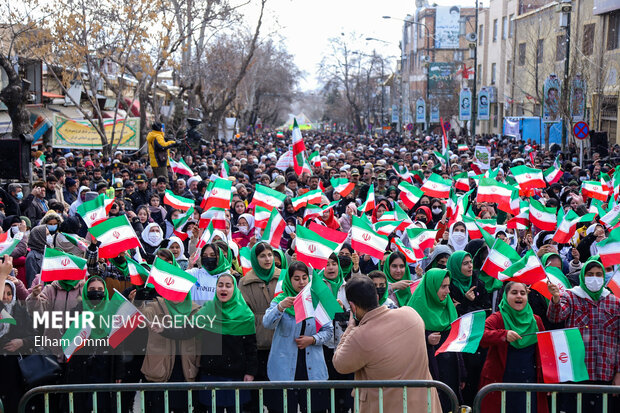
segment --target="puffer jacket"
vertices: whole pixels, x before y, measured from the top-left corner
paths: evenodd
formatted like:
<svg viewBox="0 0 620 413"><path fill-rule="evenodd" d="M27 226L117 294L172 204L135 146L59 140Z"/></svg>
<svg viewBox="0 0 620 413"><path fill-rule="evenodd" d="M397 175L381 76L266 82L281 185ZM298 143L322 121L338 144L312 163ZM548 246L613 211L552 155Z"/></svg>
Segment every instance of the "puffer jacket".
<svg viewBox="0 0 620 413"><path fill-rule="evenodd" d="M272 277L267 285L255 274L254 270L250 270L246 275L242 277L239 283L239 289L246 302L254 314L255 318L257 350L270 350L274 332L274 330L266 329L263 325L263 317L266 311L269 307L274 296L276 287L280 273L280 269L276 268Z"/></svg>

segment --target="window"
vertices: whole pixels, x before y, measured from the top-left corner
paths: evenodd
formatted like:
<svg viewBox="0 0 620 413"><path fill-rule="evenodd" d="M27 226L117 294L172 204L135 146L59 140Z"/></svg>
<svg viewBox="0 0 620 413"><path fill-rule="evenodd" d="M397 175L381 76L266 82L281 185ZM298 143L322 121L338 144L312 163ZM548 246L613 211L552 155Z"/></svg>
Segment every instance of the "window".
<svg viewBox="0 0 620 413"><path fill-rule="evenodd" d="M477 84L480 85L482 81L482 65L480 64L478 64L477 73L476 72L477 78Z"/></svg>
<svg viewBox="0 0 620 413"><path fill-rule="evenodd" d="M493 22L493 42L495 42L497 41L498 31L498 21L496 18Z"/></svg>
<svg viewBox="0 0 620 413"><path fill-rule="evenodd" d="M491 83L493 86L496 82L496 63L492 63L491 68Z"/></svg>
<svg viewBox="0 0 620 413"><path fill-rule="evenodd" d="M506 79L506 83L509 84L511 83L511 78L513 74L512 63L511 59L507 61L506 69L506 73L505 77Z"/></svg>
<svg viewBox="0 0 620 413"><path fill-rule="evenodd" d="M509 27L509 37L512 38L514 34L514 14L510 14L509 17L509 23L508 21Z"/></svg>
<svg viewBox="0 0 620 413"><path fill-rule="evenodd" d="M518 46L518 64L519 66L523 66L525 64L526 50L526 43L520 43Z"/></svg>
<svg viewBox="0 0 620 413"><path fill-rule="evenodd" d="M620 12L615 12L610 14L609 15L609 21L607 37L607 50L611 50L616 49L620 47Z"/></svg>
<svg viewBox="0 0 620 413"><path fill-rule="evenodd" d="M483 45L484 27L483 25L479 25L478 38L478 43L479 45Z"/></svg>
<svg viewBox="0 0 620 413"><path fill-rule="evenodd" d="M507 18L505 15L502 19L502 39L506 39L508 36L508 25Z"/></svg>
<svg viewBox="0 0 620 413"><path fill-rule="evenodd" d="M540 39L537 41L536 58L536 63L541 63L543 62L544 50L544 39Z"/></svg>
<svg viewBox="0 0 620 413"><path fill-rule="evenodd" d="M566 39L565 35L560 35L556 37L556 61L562 61L565 59L566 53Z"/></svg>
<svg viewBox="0 0 620 413"><path fill-rule="evenodd" d="M585 56L589 56L593 53L593 49L595 30L595 24L589 24L584 26L584 33L582 47L582 52Z"/></svg>

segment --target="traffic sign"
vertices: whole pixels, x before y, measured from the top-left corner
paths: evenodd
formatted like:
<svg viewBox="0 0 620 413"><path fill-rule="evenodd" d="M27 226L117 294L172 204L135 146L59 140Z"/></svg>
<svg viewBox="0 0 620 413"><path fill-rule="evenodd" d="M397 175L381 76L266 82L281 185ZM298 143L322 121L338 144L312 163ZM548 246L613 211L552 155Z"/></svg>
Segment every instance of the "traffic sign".
<svg viewBox="0 0 620 413"><path fill-rule="evenodd" d="M449 131L451 129L451 125L450 122L446 121L443 126L446 131Z"/></svg>
<svg viewBox="0 0 620 413"><path fill-rule="evenodd" d="M411 123L409 123L406 125L406 129L409 131L411 131L413 128L413 124Z"/></svg>
<svg viewBox="0 0 620 413"><path fill-rule="evenodd" d="M586 138L588 136L589 132L589 127L587 123L585 122L578 122L574 124L573 131L575 138L582 140Z"/></svg>

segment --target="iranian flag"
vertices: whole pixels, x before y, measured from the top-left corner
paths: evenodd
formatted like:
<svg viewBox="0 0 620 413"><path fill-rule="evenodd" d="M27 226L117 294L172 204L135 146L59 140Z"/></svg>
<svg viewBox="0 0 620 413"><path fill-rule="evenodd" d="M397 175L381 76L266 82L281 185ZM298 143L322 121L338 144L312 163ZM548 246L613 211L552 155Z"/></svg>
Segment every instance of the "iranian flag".
<svg viewBox="0 0 620 413"><path fill-rule="evenodd" d="M218 178L213 184L210 190L209 195L203 208L203 209L207 210L211 208L218 208L229 209L232 196L232 181L228 180L229 179Z"/></svg>
<svg viewBox="0 0 620 413"><path fill-rule="evenodd" d="M306 222L317 217L321 216L323 210L320 206L311 204L307 204L304 211L302 223L305 225Z"/></svg>
<svg viewBox="0 0 620 413"><path fill-rule="evenodd" d="M300 129L297 122L296 118L294 118L293 131L292 129L293 151L294 169L296 174L300 176L304 173L312 174L311 170L305 156L305 151L306 149Z"/></svg>
<svg viewBox="0 0 620 413"><path fill-rule="evenodd" d="M482 233L479 229L482 228L491 234L494 234L497 226L497 223L495 219L478 219L468 214L462 216L462 219L466 227L470 239L478 239L482 238Z"/></svg>
<svg viewBox="0 0 620 413"><path fill-rule="evenodd" d="M0 234L0 256L6 255L10 255L22 239L23 235L19 237L17 236L13 238L10 236L10 232L7 232ZM22 233L17 233L20 234Z"/></svg>
<svg viewBox="0 0 620 413"><path fill-rule="evenodd" d="M316 223L315 222L311 222L308 228L316 233L320 233L324 238L339 245L334 252L339 252L342 245L348 237L347 233L333 229L327 227Z"/></svg>
<svg viewBox="0 0 620 413"><path fill-rule="evenodd" d="M42 153L41 156L36 159L35 158L34 164L35 166L40 168L41 167L45 164L46 159L44 155Z"/></svg>
<svg viewBox="0 0 620 413"><path fill-rule="evenodd" d="M181 232L185 225L193 215L195 211L194 207L192 206L185 212L179 215L177 219L172 219L173 227L173 234L178 237L184 242L188 237L188 233Z"/></svg>
<svg viewBox="0 0 620 413"><path fill-rule="evenodd" d="M193 207L195 204L193 200L180 196L175 195L172 191L166 190L163 200L164 204L170 206L175 209L182 211L186 211Z"/></svg>
<svg viewBox="0 0 620 413"><path fill-rule="evenodd" d="M412 263L416 262L421 259L421 258L416 255L416 251L414 249L406 247L399 238L396 237L392 239L392 242L400 252L404 254L408 263Z"/></svg>
<svg viewBox="0 0 620 413"><path fill-rule="evenodd" d="M220 177L223 178L228 178L230 174L230 169L228 163L226 159L223 159L221 163L220 173Z"/></svg>
<svg viewBox="0 0 620 413"><path fill-rule="evenodd" d="M98 251L99 258L115 258L121 253L130 249L140 247L140 243L133 228L124 214L107 220L103 223L89 229L90 234L101 242Z"/></svg>
<svg viewBox="0 0 620 413"><path fill-rule="evenodd" d="M407 167L405 166L401 166L397 163L393 163L393 169L396 173L398 177L410 183L413 183L414 175L415 174L410 173ZM420 179L419 183L422 183L422 180Z"/></svg>
<svg viewBox="0 0 620 413"><path fill-rule="evenodd" d="M613 228L620 222L620 203L613 206L605 215L600 218L601 223L603 223L608 229Z"/></svg>
<svg viewBox="0 0 620 413"><path fill-rule="evenodd" d="M146 280L147 280L149 275L149 271L143 266L135 260L129 257L126 257L126 261L127 261L130 280L133 285L144 285Z"/></svg>
<svg viewBox="0 0 620 413"><path fill-rule="evenodd" d="M96 198L82 203L77 209L77 213L81 216L88 227L91 228L99 224L107 219L110 210L115 200L107 198L105 194L101 194Z"/></svg>
<svg viewBox="0 0 620 413"><path fill-rule="evenodd" d="M537 342L541 360L544 381L545 383L576 382L589 380L588 371L585 362L585 348L581 333L577 327L557 330L545 331L537 333Z"/></svg>
<svg viewBox="0 0 620 413"><path fill-rule="evenodd" d="M241 275L245 276L252 268L251 261L251 251L248 247L244 247L240 249L239 256L239 262L241 266L243 274Z"/></svg>
<svg viewBox="0 0 620 413"><path fill-rule="evenodd" d="M499 182L492 178L481 178L479 181L476 201L480 203L484 202L495 203L503 206L502 210L509 209L514 188L509 185Z"/></svg>
<svg viewBox="0 0 620 413"><path fill-rule="evenodd" d="M513 264L520 260L519 254L509 245L504 241L498 238L497 237L486 259L481 268L484 273L494 278L498 278L498 274L506 270Z"/></svg>
<svg viewBox="0 0 620 413"><path fill-rule="evenodd" d="M560 208L558 212L558 224L552 240L560 244L568 243L573 236L576 230L577 224L581 222L587 222L591 221L595 218L595 214L589 213L580 217L571 208L565 215L563 208Z"/></svg>
<svg viewBox="0 0 620 413"><path fill-rule="evenodd" d="M514 218L510 219L507 223L507 228L523 230L529 228L530 224L529 217L529 204L526 202L520 202L520 212Z"/></svg>
<svg viewBox="0 0 620 413"><path fill-rule="evenodd" d="M382 259L383 257L389 242L387 237L377 234L367 220L356 216L352 216L351 239L351 247L359 253L366 254L378 259Z"/></svg>
<svg viewBox="0 0 620 413"><path fill-rule="evenodd" d="M213 222L209 222L208 226L204 229L198 242L197 241L196 250L200 250L206 245L211 242L215 228L214 227Z"/></svg>
<svg viewBox="0 0 620 413"><path fill-rule="evenodd" d="M468 145L464 144L458 144L458 151L465 151L469 150L469 149Z"/></svg>
<svg viewBox="0 0 620 413"><path fill-rule="evenodd" d="M138 326L145 319L141 312L116 289L114 289L114 293L108 303L106 309L111 321L110 325L111 329L108 335L108 343L113 348L117 348L120 343L126 339Z"/></svg>
<svg viewBox="0 0 620 413"><path fill-rule="evenodd" d="M259 206L264 207L268 209L278 208L282 206L285 199L286 195L282 193L272 189L269 187L257 184L252 200L248 208Z"/></svg>
<svg viewBox="0 0 620 413"><path fill-rule="evenodd" d="M393 222L397 223L396 224L395 230L404 230L414 223L413 222L404 210L396 202L394 205L394 211L385 212L378 220L378 223L384 221Z"/></svg>
<svg viewBox="0 0 620 413"><path fill-rule="evenodd" d="M548 231L552 231L556 229L557 223L556 208L552 207L545 207L542 203L532 198L530 199L529 218L530 222L538 228L542 230Z"/></svg>
<svg viewBox="0 0 620 413"><path fill-rule="evenodd" d="M68 362L73 354L83 347L84 347L84 341L89 338L91 331L90 323L80 323L76 322L69 327L62 337L62 347L63 353Z"/></svg>
<svg viewBox="0 0 620 413"><path fill-rule="evenodd" d="M607 284L607 288L609 288L615 296L620 297L620 270L616 269Z"/></svg>
<svg viewBox="0 0 620 413"><path fill-rule="evenodd" d="M200 217L199 224L199 228L207 228L211 222L214 229L226 230L226 210L221 208L210 208L202 213Z"/></svg>
<svg viewBox="0 0 620 413"><path fill-rule="evenodd" d="M326 266L329 256L335 251L339 244L326 239L315 232L303 226L297 225L296 230L296 243L295 248L297 256L297 260L301 261L311 266L316 269L322 269Z"/></svg>
<svg viewBox="0 0 620 413"><path fill-rule="evenodd" d="M422 186L421 189L426 195L430 197L441 198L449 198L450 189L452 186L452 181L444 179L439 175L434 172Z"/></svg>
<svg viewBox="0 0 620 413"><path fill-rule="evenodd" d="M397 229L397 228L399 224L400 223L394 220L383 220L376 222L373 226L374 230L379 234L381 235L388 236Z"/></svg>
<svg viewBox="0 0 620 413"><path fill-rule="evenodd" d="M524 191L537 188L545 188L547 184L546 183L543 174L541 170L529 167L525 165L510 168L511 171L520 188Z"/></svg>
<svg viewBox="0 0 620 413"><path fill-rule="evenodd" d="M300 196L292 199L291 201L295 211L297 211L308 204L320 205L322 201L322 190L317 188L316 190L311 190Z"/></svg>
<svg viewBox="0 0 620 413"><path fill-rule="evenodd" d="M408 182L402 182L397 186L400 191L399 197L402 202L408 207L406 208L412 209L419 201L419 199L425 194L422 190Z"/></svg>
<svg viewBox="0 0 620 413"><path fill-rule="evenodd" d="M450 332L446 340L440 348L436 350L435 355L445 352L452 352L475 353L477 350L485 329L486 314L484 310L480 310L465 314L452 322Z"/></svg>
<svg viewBox="0 0 620 413"><path fill-rule="evenodd" d="M184 271L180 268L161 259L162 258L156 257L147 281L154 285L156 292L167 300L174 301L183 301L192 287L196 282L196 277Z"/></svg>
<svg viewBox="0 0 620 413"><path fill-rule="evenodd" d="M532 284L531 288L537 291L542 295L549 300L551 300L552 296L549 292L547 285L548 281L554 284L558 287L561 296L565 292L572 287L569 281L559 268L555 267L546 267L545 270L547 274L547 278Z"/></svg>
<svg viewBox="0 0 620 413"><path fill-rule="evenodd" d="M424 250L425 250L434 246L438 230L431 230L423 228L408 228L406 231L409 238L411 247L415 253L417 259L421 259L425 257Z"/></svg>
<svg viewBox="0 0 620 413"><path fill-rule="evenodd" d="M453 179L454 179L454 187L456 190L460 190L466 192L470 189L468 173L466 172L462 172L462 173L455 175Z"/></svg>
<svg viewBox="0 0 620 413"><path fill-rule="evenodd" d="M170 158L169 159L169 163L171 168L173 172L183 175L190 176L190 177L195 175L193 171L191 169L185 162L182 157L177 163L174 159Z"/></svg>
<svg viewBox="0 0 620 413"><path fill-rule="evenodd" d="M498 274L498 279L504 282L509 281L513 281L531 285L546 278L546 273L540 261L533 250L529 250L524 257L503 271Z"/></svg>
<svg viewBox="0 0 620 413"><path fill-rule="evenodd" d="M281 239L285 228L286 227L286 223L277 209L273 209L267 223L262 236L262 240L270 244L274 248L279 248Z"/></svg>
<svg viewBox="0 0 620 413"><path fill-rule="evenodd" d="M296 323L301 322L308 318L315 318L317 332L324 325L332 321L336 313L343 312L342 308L332 293L329 288L321 278L317 276L313 276L311 282L294 298L294 306Z"/></svg>
<svg viewBox="0 0 620 413"><path fill-rule="evenodd" d="M85 251L88 249L88 245L89 245L83 238L77 235L60 232L70 243L78 247L80 250ZM0 255L2 254L1 252Z"/></svg>
<svg viewBox="0 0 620 413"><path fill-rule="evenodd" d="M554 163L550 168L546 169L543 173L545 179L549 185L558 182L563 175L563 171L561 169L561 165L557 156Z"/></svg>
<svg viewBox="0 0 620 413"><path fill-rule="evenodd" d="M359 211L363 213L374 210L375 206L375 199L374 184L375 183L371 184L368 190L367 195L366 201L359 207L358 206L358 211Z"/></svg>
<svg viewBox="0 0 620 413"><path fill-rule="evenodd" d="M355 184L350 182L345 178L335 178L335 177L330 180L330 182L334 190L338 193L344 198L355 188Z"/></svg>
<svg viewBox="0 0 620 413"><path fill-rule="evenodd" d="M271 210L259 206L257 207L256 207L254 211L255 223L255 227L258 228L263 229L266 227L269 220L271 216ZM273 209L276 210L277 212L277 209Z"/></svg>
<svg viewBox="0 0 620 413"><path fill-rule="evenodd" d="M319 151L315 151L309 155L309 161L312 165L316 167L320 167L321 165L321 159L319 153Z"/></svg>
<svg viewBox="0 0 620 413"><path fill-rule="evenodd" d="M46 282L51 282L57 280L81 280L86 277L87 267L87 261L84 259L58 250L46 247L41 267L41 281Z"/></svg>
<svg viewBox="0 0 620 413"><path fill-rule="evenodd" d="M581 188L581 192L584 199L588 198L592 198L597 199L603 202L607 200L609 192L604 189L601 182L591 181L583 181Z"/></svg>
<svg viewBox="0 0 620 413"><path fill-rule="evenodd" d="M613 265L620 264L620 226L610 232L608 237L597 244L598 250L602 264L606 267L609 267Z"/></svg>

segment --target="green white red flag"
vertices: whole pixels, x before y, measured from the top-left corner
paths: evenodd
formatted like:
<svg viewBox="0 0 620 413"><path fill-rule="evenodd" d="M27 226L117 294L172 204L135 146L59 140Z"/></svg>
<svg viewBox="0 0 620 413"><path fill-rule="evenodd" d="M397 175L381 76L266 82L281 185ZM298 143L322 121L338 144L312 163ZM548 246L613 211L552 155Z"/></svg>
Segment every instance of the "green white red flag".
<svg viewBox="0 0 620 413"><path fill-rule="evenodd" d="M552 297L548 289L547 282L549 281L557 286L561 295L566 291L572 287L569 281L559 268L551 266L544 268L547 274L547 278L543 280L537 282L531 285L531 288L537 291L542 295L550 301Z"/></svg>
<svg viewBox="0 0 620 413"><path fill-rule="evenodd" d="M297 225L296 230L296 240L295 247L297 259L311 266L316 269L322 269L326 266L329 256L335 251L339 244L326 239L310 229L303 226Z"/></svg>
<svg viewBox="0 0 620 413"><path fill-rule="evenodd" d="M600 218L600 222L604 224L608 229L614 228L620 221L620 202L608 210L605 215Z"/></svg>
<svg viewBox="0 0 620 413"><path fill-rule="evenodd" d="M239 256L239 262L241 266L243 274L241 275L245 276L252 268L251 261L251 251L248 247L244 247L240 249ZM284 270L283 273L287 273Z"/></svg>
<svg viewBox="0 0 620 413"><path fill-rule="evenodd" d="M195 211L194 207L192 206L185 212L179 215L177 219L172 219L173 227L173 234L183 241L184 241L188 238L188 234L182 231L183 228L189 220L193 215Z"/></svg>
<svg viewBox="0 0 620 413"><path fill-rule="evenodd" d="M514 229L524 230L529 228L530 224L529 217L529 204L526 202L520 202L520 211L514 218L510 219L507 223L507 228Z"/></svg>
<svg viewBox="0 0 620 413"><path fill-rule="evenodd" d="M248 208L251 208L256 206L260 206L264 207L268 209L279 208L283 205L286 195L271 188L263 185L257 184L252 200Z"/></svg>
<svg viewBox="0 0 620 413"><path fill-rule="evenodd" d="M318 276L313 276L309 284L295 297L294 302L295 317L297 323L301 322L308 318L315 318L317 332L324 325L333 320L336 313L343 312L342 308L322 278Z"/></svg>
<svg viewBox="0 0 620 413"><path fill-rule="evenodd" d="M509 245L504 241L498 238L497 238L490 249L487 257L481 268L484 273L494 278L498 278L498 274L509 268L513 264L520 260L519 254Z"/></svg>
<svg viewBox="0 0 620 413"><path fill-rule="evenodd" d="M355 187L354 183L350 182L345 178L337 178L335 177L330 179L330 182L335 192L339 193L343 198L347 196Z"/></svg>
<svg viewBox="0 0 620 413"><path fill-rule="evenodd" d="M468 145L464 144L458 144L458 146L457 150L460 151L468 151L469 149Z"/></svg>
<svg viewBox="0 0 620 413"><path fill-rule="evenodd" d="M445 352L451 352L474 353L478 350L479 344L484 333L485 328L486 314L484 310L480 310L465 314L452 322L450 332L447 338L439 349L436 350L435 355Z"/></svg>
<svg viewBox="0 0 620 413"><path fill-rule="evenodd" d="M434 172L422 186L421 189L428 197L442 198L444 199L449 197L450 189L452 186L451 180L444 179L439 175Z"/></svg>
<svg viewBox="0 0 620 413"><path fill-rule="evenodd" d="M166 190L163 200L164 204L170 206L175 209L182 211L187 211L195 205L194 200L189 199L184 197L175 195L172 191Z"/></svg>
<svg viewBox="0 0 620 413"><path fill-rule="evenodd" d="M178 162L171 158L169 158L169 163L171 168L173 172L183 175L190 176L190 177L195 175L193 171L191 169L185 162L182 157Z"/></svg>
<svg viewBox="0 0 620 413"><path fill-rule="evenodd" d="M389 242L387 237L382 235L377 234L367 220L356 216L352 216L351 239L351 245L353 249L360 253L369 255L378 259L382 259L383 257Z"/></svg>
<svg viewBox="0 0 620 413"><path fill-rule="evenodd" d="M319 151L315 151L309 155L309 161L313 166L317 167L321 166L321 159L319 153Z"/></svg>
<svg viewBox="0 0 620 413"><path fill-rule="evenodd" d="M306 149L301 132L296 119L294 119L292 134L293 146L293 151L294 169L296 174L300 176L305 173L311 174L312 172L308 163L305 156L305 151Z"/></svg>
<svg viewBox="0 0 620 413"><path fill-rule="evenodd" d="M133 285L144 285L146 280L147 280L149 275L149 271L142 265L132 258L126 256L126 261L127 261L130 280Z"/></svg>
<svg viewBox="0 0 620 413"><path fill-rule="evenodd" d="M591 221L595 218L595 214L589 213L583 216L579 216L570 208L565 215L563 208L560 208L558 212L558 224L552 240L560 244L564 244L568 243L575 233L576 229L578 223Z"/></svg>
<svg viewBox="0 0 620 413"><path fill-rule="evenodd" d="M589 380L588 371L585 362L585 348L582 336L578 328L569 328L565 329L537 332L537 341L542 367L544 383L576 382Z"/></svg>
<svg viewBox="0 0 620 413"><path fill-rule="evenodd" d="M220 177L223 178L228 178L230 174L230 169L228 163L226 159L223 159L221 163L220 173Z"/></svg>
<svg viewBox="0 0 620 413"><path fill-rule="evenodd" d="M321 189L317 189L309 191L291 200L293 206L296 212L307 204L320 205L322 201L322 196L323 194Z"/></svg>
<svg viewBox="0 0 620 413"><path fill-rule="evenodd" d="M584 199L589 198L597 199L603 202L606 202L610 191L606 191L601 182L593 181L584 181L581 186L581 192Z"/></svg>
<svg viewBox="0 0 620 413"><path fill-rule="evenodd" d="M469 178L467 172L463 172L459 174L458 174L453 177L454 181L454 187L456 190L460 190L466 192L470 190Z"/></svg>
<svg viewBox="0 0 620 413"><path fill-rule="evenodd" d="M406 231L409 238L411 247L414 252L417 259L421 259L425 257L424 251L428 248L433 248L438 231L439 230L433 230L422 228L418 228L414 227L412 228L408 228Z"/></svg>
<svg viewBox="0 0 620 413"><path fill-rule="evenodd" d="M57 280L81 280L86 277L87 267L87 262L85 259L51 248L46 247L41 267L41 281L46 282L51 282Z"/></svg>
<svg viewBox="0 0 620 413"><path fill-rule="evenodd" d="M335 250L336 253L338 253L348 236L348 233L340 231L318 224L314 222L311 222L308 228L316 233L320 234L326 239L336 243L338 246Z"/></svg>
<svg viewBox="0 0 620 413"><path fill-rule="evenodd" d="M86 345L84 341L90 337L91 329L91 323L75 322L65 332L62 337L62 347L63 353L68 362L73 354Z"/></svg>
<svg viewBox="0 0 620 413"><path fill-rule="evenodd" d="M620 264L620 226L610 232L607 238L601 241L597 244L598 252L602 263L605 267L609 267L613 265Z"/></svg>
<svg viewBox="0 0 620 413"><path fill-rule="evenodd" d="M196 246L196 250L200 250L206 245L211 242L215 228L214 227L213 222L209 222L209 223L202 233L200 238Z"/></svg>
<svg viewBox="0 0 620 413"><path fill-rule="evenodd" d="M24 234L18 233L23 235L16 235L16 237L11 237L10 232L6 232L1 234L0 235L0 256L6 255L10 255L14 250L21 240Z"/></svg>
<svg viewBox="0 0 620 413"><path fill-rule="evenodd" d="M530 222L538 228L542 230L548 231L552 231L556 229L557 223L557 217L556 215L557 211L555 207L547 207L535 199L531 198L530 200L529 217Z"/></svg>
<svg viewBox="0 0 620 413"><path fill-rule="evenodd" d="M462 216L463 223L465 224L470 239L478 239L482 238L482 234L479 228L485 228L483 229L491 234L494 234L497 224L495 219L478 219L472 216L469 213Z"/></svg>
<svg viewBox="0 0 620 413"><path fill-rule="evenodd" d="M36 160L35 158L34 165L39 168L43 166L45 163L46 158L45 157L42 153Z"/></svg>
<svg viewBox="0 0 620 413"><path fill-rule="evenodd" d="M494 203L498 203L498 208L506 212L511 212L510 204L514 190L512 186L499 182L492 178L481 178L479 181L476 201L480 203L485 202Z"/></svg>
<svg viewBox="0 0 620 413"><path fill-rule="evenodd" d="M90 234L97 239L100 243L98 251L99 258L114 258L123 252L133 248L140 248L140 242L133 228L124 214L119 216L111 218L100 224L89 229Z"/></svg>
<svg viewBox="0 0 620 413"><path fill-rule="evenodd" d="M61 232L60 234L61 234L71 243L79 248L80 250L85 251L88 249L88 245L89 245L83 238L77 235L73 234L69 234ZM2 255L1 251L0 255Z"/></svg>
<svg viewBox="0 0 620 413"><path fill-rule="evenodd" d="M550 185L554 183L558 182L564 173L561 169L561 165L559 161L558 156L555 160L553 165L547 169L543 172L546 182Z"/></svg>
<svg viewBox="0 0 620 413"><path fill-rule="evenodd" d="M257 206L254 211L255 223L255 227L257 228L264 229L267 225L268 222L271 215L272 210L270 210L260 206ZM276 211L278 210L276 209L272 209Z"/></svg>
<svg viewBox="0 0 620 413"><path fill-rule="evenodd" d="M262 236L262 240L270 244L274 248L280 248L280 242L286 226L286 223L277 209L273 209L267 223Z"/></svg>
<svg viewBox="0 0 620 413"><path fill-rule="evenodd" d="M524 257L503 271L498 274L498 279L504 282L509 281L513 281L531 285L546 278L546 273L540 261L533 250L529 250Z"/></svg>
<svg viewBox="0 0 620 413"><path fill-rule="evenodd" d="M363 213L374 210L375 206L375 199L374 184L375 183L371 184L368 190L366 201L359 207L358 206L358 211L362 212Z"/></svg>
<svg viewBox="0 0 620 413"><path fill-rule="evenodd" d="M117 348L145 319L144 315L115 288L114 293L106 305L106 312L110 318L110 331L108 335L108 344L113 348Z"/></svg>
<svg viewBox="0 0 620 413"><path fill-rule="evenodd" d="M226 210L222 208L210 208L202 213L200 217L199 224L199 228L206 228L212 223L214 229L226 230Z"/></svg>
<svg viewBox="0 0 620 413"><path fill-rule="evenodd" d="M209 195L204 204L203 210L207 210L211 208L218 208L229 209L232 196L232 181L228 180L229 179L218 178L213 184L210 190Z"/></svg>
<svg viewBox="0 0 620 413"><path fill-rule="evenodd" d="M401 166L397 163L393 163L393 169L396 173L399 178L403 179L403 180L412 184L414 179L418 180L418 179L413 176L415 175L411 173L406 166ZM422 179L418 176L419 179L419 183L422 183Z"/></svg>
<svg viewBox="0 0 620 413"><path fill-rule="evenodd" d="M612 275L607 284L607 288L611 290L614 295L620 298L620 270L617 268Z"/></svg>
<svg viewBox="0 0 620 413"><path fill-rule="evenodd" d="M545 188L547 184L546 183L543 174L541 170L529 167L525 165L510 168L511 171L520 188L525 191L537 188Z"/></svg>
<svg viewBox="0 0 620 413"><path fill-rule="evenodd" d="M158 257L156 257L148 278L147 283L151 283L159 295L168 300L173 301L183 301L193 286L196 282L197 278L178 267L165 261Z"/></svg>
<svg viewBox="0 0 620 413"><path fill-rule="evenodd" d="M399 182L398 189L400 190L399 197L402 202L408 207L406 208L412 209L419 201L419 199L425 194L422 190L408 182Z"/></svg>
<svg viewBox="0 0 620 413"><path fill-rule="evenodd" d="M401 240L397 237L392 238L392 242L400 252L404 254L406 258L407 263L412 263L416 262L421 259L421 258L417 256L415 250L411 248L405 246Z"/></svg>
<svg viewBox="0 0 620 413"><path fill-rule="evenodd" d="M97 198L84 202L77 208L77 212L83 219L86 224L89 228L96 226L107 219L110 210L115 200L107 198L105 194L100 194Z"/></svg>

